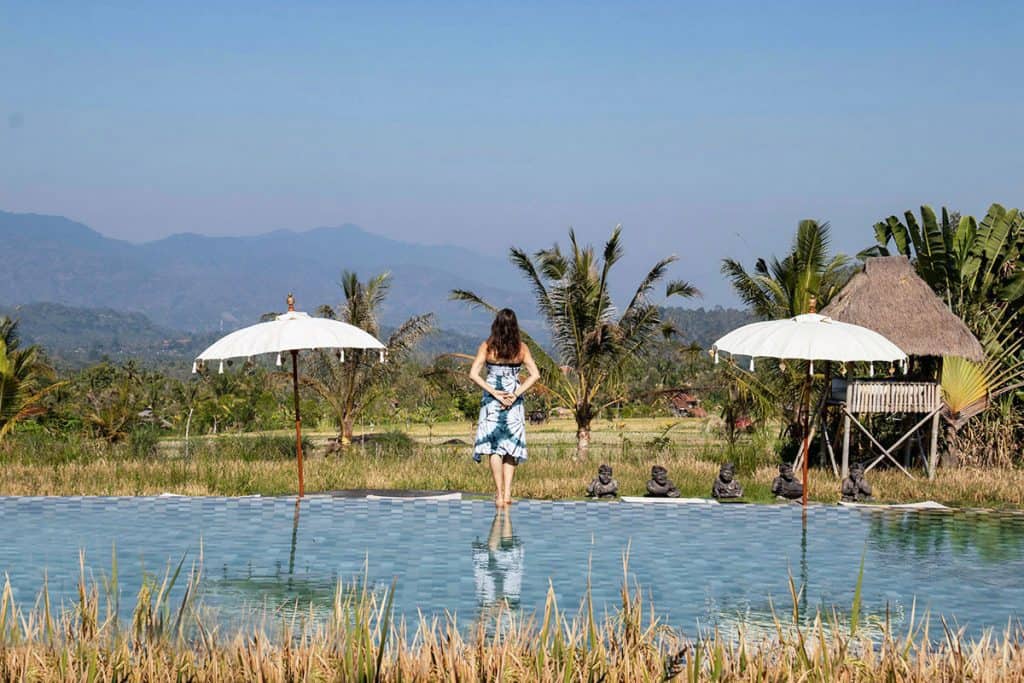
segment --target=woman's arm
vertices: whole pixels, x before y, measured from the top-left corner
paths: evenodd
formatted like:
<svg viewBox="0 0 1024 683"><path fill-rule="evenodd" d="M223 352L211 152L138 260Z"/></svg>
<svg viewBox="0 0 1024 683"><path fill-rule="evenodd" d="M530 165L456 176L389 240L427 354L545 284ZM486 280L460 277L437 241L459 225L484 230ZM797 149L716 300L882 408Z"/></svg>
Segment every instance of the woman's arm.
<svg viewBox="0 0 1024 683"><path fill-rule="evenodd" d="M481 371L486 360L487 348L487 344L485 340L479 347L470 369L469 376L472 381L500 402L511 404L511 395L506 392L497 390L486 382L481 375Z"/></svg>
<svg viewBox="0 0 1024 683"><path fill-rule="evenodd" d="M519 398L523 395L539 380L540 376L539 371L528 346L523 343L523 364L528 373L527 379L519 385L518 389L514 393L515 398Z"/></svg>

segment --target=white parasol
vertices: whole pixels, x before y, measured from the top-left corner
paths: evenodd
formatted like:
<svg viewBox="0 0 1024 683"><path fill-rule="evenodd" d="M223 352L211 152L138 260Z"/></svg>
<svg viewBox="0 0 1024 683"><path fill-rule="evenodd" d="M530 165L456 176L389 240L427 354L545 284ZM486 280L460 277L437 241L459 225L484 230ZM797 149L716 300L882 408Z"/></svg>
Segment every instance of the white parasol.
<svg viewBox="0 0 1024 683"><path fill-rule="evenodd" d="M860 326L842 322L814 313L814 303L812 299L810 313L786 319L754 323L738 328L716 341L711 350L717 363L720 353L750 357L750 370L754 370L754 357L761 357L809 361L809 376L813 374L813 364L815 360L847 362L907 362L907 356L901 349L877 332ZM809 422L809 405L805 405L803 436L803 505L807 504L807 493ZM810 399L809 385L805 385L804 396L807 403Z"/></svg>
<svg viewBox="0 0 1024 683"><path fill-rule="evenodd" d="M299 485L299 498L304 495L303 465L301 439L301 423L298 388L298 354L299 350L339 349L344 362L344 349L379 349L381 363L385 357L385 345L364 330L349 324L324 318L316 318L294 310L294 298L290 293L287 298L288 312L270 321L253 325L231 333L216 342L200 354L193 365L193 372L198 371L198 362L219 361L219 372L223 372L223 361L231 358L248 357L269 353L278 353L277 365L282 365L281 353L291 353L296 435L296 449Z"/></svg>

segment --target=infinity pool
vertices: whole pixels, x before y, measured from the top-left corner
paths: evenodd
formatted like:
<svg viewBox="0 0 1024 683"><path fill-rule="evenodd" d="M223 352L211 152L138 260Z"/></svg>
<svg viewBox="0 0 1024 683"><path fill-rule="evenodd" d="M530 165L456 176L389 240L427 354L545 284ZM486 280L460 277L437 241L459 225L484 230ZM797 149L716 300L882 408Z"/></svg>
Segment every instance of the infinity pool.
<svg viewBox="0 0 1024 683"><path fill-rule="evenodd" d="M380 590L397 577L396 612L409 618L453 612L466 624L501 601L529 613L542 607L550 582L563 608L579 605L589 572L596 606L617 606L623 574L623 554L629 549L630 581L640 585L660 613L682 631L743 621L766 623L773 604L785 615L791 604L787 577L806 588L801 608L849 611L862 554L865 558L864 605L869 614L884 615L887 608L897 626L906 621L916 596L918 615L927 609L935 621L942 614L976 635L987 628L1001 629L1024 616L1024 516L1013 514L862 510L825 506L809 508L805 527L797 506L627 504L522 502L500 517L488 501L375 501L311 497L297 511L293 498L72 498L0 498L0 572L7 573L21 607L30 607L47 574L52 598L72 601L77 593L79 550L84 550L87 572L98 581L110 573L112 551L116 546L122 607L127 617L145 572L159 575L186 555L186 567L203 552L203 603L215 609L223 625L243 623L253 611L295 604L327 610L337 581L363 578Z"/></svg>

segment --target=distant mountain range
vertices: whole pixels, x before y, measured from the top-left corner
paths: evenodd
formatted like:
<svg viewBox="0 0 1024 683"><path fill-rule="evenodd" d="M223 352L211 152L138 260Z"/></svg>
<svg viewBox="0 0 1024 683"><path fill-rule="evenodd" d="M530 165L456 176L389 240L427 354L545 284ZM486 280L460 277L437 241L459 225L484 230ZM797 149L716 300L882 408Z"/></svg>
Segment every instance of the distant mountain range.
<svg viewBox="0 0 1024 683"><path fill-rule="evenodd" d="M283 310L285 294L294 292L301 310L314 311L320 304L337 304L343 296L338 284L342 269L355 270L363 279L386 270L392 273L392 289L382 312L383 322L395 325L414 314L435 312L440 326L480 334L489 326L488 316L447 298L451 288L472 289L497 304L532 311L529 294L509 263L454 246L427 246L401 242L374 235L352 225L299 232L281 231L250 237L210 237L183 233L153 242L135 244L105 237L89 227L63 217L0 211L0 238L9 256L0 272L0 302L10 305L40 302L145 313L156 326L189 331L230 330L256 321L264 312ZM526 316L525 326L539 327Z"/></svg>
<svg viewBox="0 0 1024 683"><path fill-rule="evenodd" d="M313 313L320 304L338 304L342 298L339 282L342 269L355 270L363 279L383 271L392 272L392 288L381 313L384 327L394 327L413 314L435 312L438 330L421 343L420 353L429 356L452 351L472 351L488 331L490 316L448 299L451 288L470 289L499 305L515 307L525 328L543 343L547 337L523 280L509 263L459 247L417 245L379 237L352 225L299 232L281 231L250 237L208 237L185 233L141 245L108 238L86 226L63 217L0 211L0 240L8 256L0 273L0 314L21 319L22 334L68 364L80 365L108 357L118 360L130 357L175 363L193 357L220 334L256 322L263 313L283 310L286 293L294 291L300 309ZM749 313L729 308L689 309L672 307L664 309L686 341L706 346L730 329L750 320Z"/></svg>
<svg viewBox="0 0 1024 683"><path fill-rule="evenodd" d="M50 303L38 303L12 307L0 306L0 318L8 317L18 321L20 335L24 344L38 344L59 367L79 368L108 359L118 363L132 358L146 364L178 369L182 373L187 373L193 359L220 336L220 332L189 332L173 330L156 324L143 314L116 311L108 308L82 308ZM480 338L449 330L437 329L422 339L416 351L425 363L439 354L455 352L473 353ZM385 328L381 335L386 339L392 329Z"/></svg>

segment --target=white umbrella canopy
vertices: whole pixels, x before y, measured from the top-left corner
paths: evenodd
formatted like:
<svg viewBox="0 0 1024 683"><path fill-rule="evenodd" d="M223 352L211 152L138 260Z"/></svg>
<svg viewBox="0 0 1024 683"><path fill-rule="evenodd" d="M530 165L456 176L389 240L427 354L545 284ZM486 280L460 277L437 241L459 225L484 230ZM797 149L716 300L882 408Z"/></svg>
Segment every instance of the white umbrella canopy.
<svg viewBox="0 0 1024 683"><path fill-rule="evenodd" d="M880 334L864 327L837 321L819 314L809 313L786 319L752 323L736 329L716 341L712 348L716 358L720 352L743 356L787 359L836 361L840 362L873 361L889 362L906 361L907 355L898 347Z"/></svg>
<svg viewBox="0 0 1024 683"><path fill-rule="evenodd" d="M294 310L294 298L290 293L287 298L288 312L270 321L256 324L231 333L220 339L200 354L193 365L193 372L197 372L199 362L254 356L269 353L279 353L277 364L281 364L280 354L286 352L291 353L296 436L296 450L300 499L304 494L303 461L301 438L301 422L298 387L298 354L300 350L340 349L344 361L344 349L379 349L381 363L385 358L385 345L370 334L355 326L335 320L311 317L306 313ZM223 362L218 370L223 373Z"/></svg>
<svg viewBox="0 0 1024 683"><path fill-rule="evenodd" d="M813 375L813 362L817 360L847 362L907 362L907 354L881 334L860 326L836 321L813 312L814 303L812 299L812 312L785 319L748 324L725 335L712 345L712 352L717 363L721 352L736 356L750 356L753 371L755 356L809 361L809 375ZM803 466L803 506L807 504L810 381L804 381Z"/></svg>
<svg viewBox="0 0 1024 683"><path fill-rule="evenodd" d="M329 319L312 317L303 312L289 311L274 320L250 326L231 333L217 341L198 356L196 361L211 361L273 353L318 349L385 349L385 345L364 330L349 324Z"/></svg>

